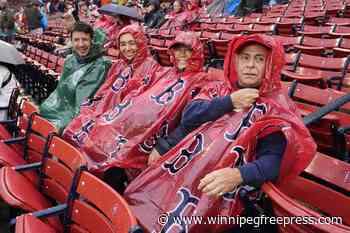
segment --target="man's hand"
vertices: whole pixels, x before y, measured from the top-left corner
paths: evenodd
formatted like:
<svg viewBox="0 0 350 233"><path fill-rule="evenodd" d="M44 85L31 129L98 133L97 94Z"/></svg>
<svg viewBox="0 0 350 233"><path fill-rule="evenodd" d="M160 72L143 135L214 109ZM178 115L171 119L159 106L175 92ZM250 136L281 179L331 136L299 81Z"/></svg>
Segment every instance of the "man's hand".
<svg viewBox="0 0 350 233"><path fill-rule="evenodd" d="M148 162L148 166L152 165L154 163L161 158L161 156L156 149L153 149L150 155L149 154Z"/></svg>
<svg viewBox="0 0 350 233"><path fill-rule="evenodd" d="M232 191L236 186L240 185L243 181L240 172L237 168L224 168L212 172L208 174L203 178L202 178L198 187L199 190L210 196L221 197L224 193Z"/></svg>
<svg viewBox="0 0 350 233"><path fill-rule="evenodd" d="M241 110L247 108L249 108L256 100L259 96L259 90L251 88L245 88L234 92L230 94L231 100L235 110Z"/></svg>

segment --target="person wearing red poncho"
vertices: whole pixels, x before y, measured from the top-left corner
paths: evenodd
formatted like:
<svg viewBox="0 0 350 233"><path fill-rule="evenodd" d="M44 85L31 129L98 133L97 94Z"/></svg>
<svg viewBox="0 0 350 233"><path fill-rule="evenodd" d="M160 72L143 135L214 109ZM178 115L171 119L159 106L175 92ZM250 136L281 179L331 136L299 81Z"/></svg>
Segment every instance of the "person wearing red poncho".
<svg viewBox="0 0 350 233"><path fill-rule="evenodd" d="M190 3L188 8L184 0L175 0L173 4L173 11L166 15L164 18L168 20L160 27L161 31L162 29L167 30L165 29L178 30L182 30L190 25L198 16L198 6L191 2Z"/></svg>
<svg viewBox="0 0 350 233"><path fill-rule="evenodd" d="M204 60L203 47L199 39L193 32L181 32L172 43L169 50L174 67L154 73L152 77L143 72L137 80L148 83L153 79L152 84L145 85L127 92L112 104L104 104L102 112L99 107L95 107L98 113L97 117L78 122L78 127L68 127L69 131L65 131L64 138L78 146L81 151L86 155L89 162L89 169L97 173L103 173L119 168L126 168L130 180L147 166L148 156L156 142L158 137L165 135L177 126L182 109L191 100L198 90L208 82L206 73L202 72ZM119 80L116 86L112 86L112 90L98 92L114 96L113 91L123 85L123 80ZM110 96L99 102L109 102Z"/></svg>
<svg viewBox="0 0 350 233"><path fill-rule="evenodd" d="M129 184L124 195L136 217L147 232L221 232L234 226L217 224L205 225L197 224L174 223L176 216L237 216L242 215L244 207L237 194L242 186L249 185L259 186L261 181L275 181L277 185L287 183L307 167L316 152L316 145L303 123L295 105L283 92L280 78L280 74L284 64L284 51L280 43L271 37L263 35L251 35L238 37L231 41L225 60L224 70L225 80L210 85L198 95L193 103L199 100L206 104L230 102L231 106L223 106L220 111L216 110L217 116L205 122L201 126L190 133L183 140L161 157ZM264 160L274 158L274 171L277 171L277 176L264 168ZM241 172L243 166L248 173L257 171L246 167L256 166L262 169L261 173L256 173L256 177L250 175L244 176ZM157 221L164 214L168 215L165 221L161 224ZM244 177L253 177L245 181ZM271 140L271 135L278 141ZM279 144L277 149L274 143ZM208 119L207 115L202 117Z"/></svg>

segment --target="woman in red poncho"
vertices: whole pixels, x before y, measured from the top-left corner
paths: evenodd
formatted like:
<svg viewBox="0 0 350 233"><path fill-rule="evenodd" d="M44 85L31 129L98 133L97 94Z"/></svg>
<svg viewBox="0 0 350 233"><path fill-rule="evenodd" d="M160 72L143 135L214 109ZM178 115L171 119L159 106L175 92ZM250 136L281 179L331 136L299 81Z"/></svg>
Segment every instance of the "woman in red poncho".
<svg viewBox="0 0 350 233"><path fill-rule="evenodd" d="M188 25L194 21L198 16L198 6L194 4L190 3L189 8L188 8L183 0L175 0L173 4L173 8L174 10L164 17L168 20L161 26L160 30L161 29L170 29L181 30Z"/></svg>
<svg viewBox="0 0 350 233"><path fill-rule="evenodd" d="M200 89L206 82L206 74L202 72L204 60L203 49L202 45L198 38L194 33L186 32L182 32L175 39L169 49L171 59L174 65L168 72L159 72L154 74L154 80L153 84L144 88L139 88L129 92L120 101L104 109L103 113L94 120L89 122L80 129L78 129L64 136L68 139L78 141L80 150L85 153L89 161L89 169L95 172L104 172L110 168L128 168L128 174L130 179L134 178L137 174L147 166L148 155L152 150L157 138L165 135L177 125L182 109L192 98L198 89ZM151 78L144 73L143 81L147 81Z"/></svg>
<svg viewBox="0 0 350 233"><path fill-rule="evenodd" d="M272 135L281 135L285 142L281 151L280 161L277 165L277 177L265 176L264 181L273 180L279 185L297 176L311 161L316 151L316 145L302 121L294 104L283 92L280 80L280 74L284 64L284 56L283 47L271 37L260 35L238 37L232 41L225 59L225 64L224 68L226 81L207 86L196 98L202 101L208 100L212 103L219 100L218 98L228 96L229 101L232 101L231 109L214 121L209 121L191 133L182 141L146 170L130 184L125 192L125 197L140 223L149 232L186 232L221 232L233 225L206 224L181 224L174 222L175 218L181 216L234 216L241 215L243 211L243 205L236 195L243 185L254 185L258 179L254 177L247 181L241 172L243 167L247 168L257 166L272 155L270 148L275 147L273 140L261 147L261 142ZM161 224L156 220L165 213L169 217ZM237 101L237 92L245 95L244 100ZM257 94L253 92L249 93L253 89L258 90ZM255 46L253 54L249 49ZM249 106L252 99L254 104Z"/></svg>

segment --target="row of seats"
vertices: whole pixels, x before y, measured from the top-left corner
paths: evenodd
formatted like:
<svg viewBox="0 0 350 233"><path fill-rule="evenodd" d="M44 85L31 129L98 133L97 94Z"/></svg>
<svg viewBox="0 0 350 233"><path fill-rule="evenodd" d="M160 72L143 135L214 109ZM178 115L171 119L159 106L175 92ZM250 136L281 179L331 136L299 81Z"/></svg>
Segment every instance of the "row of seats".
<svg viewBox="0 0 350 233"><path fill-rule="evenodd" d="M11 137L11 133L7 131L3 124L0 125L0 136L3 140L0 144L1 155L0 182L0 197L13 207L22 209L26 212L41 211L17 218L16 232L60 232L64 229L73 232L108 232L112 233L121 232L141 232L136 221L127 204L120 195L106 184L86 171L86 160L82 154L58 136L54 125L36 114L37 108L28 101L23 100L20 105L20 113L15 120L18 127L18 138ZM38 220L32 221L33 216L44 218L49 215L51 216L42 222ZM51 217L54 213L58 216L62 215L63 222L57 217ZM98 195L95 194L98 189Z"/></svg>
<svg viewBox="0 0 350 233"><path fill-rule="evenodd" d="M27 94L31 95L33 99L40 103L48 97L55 89L57 85L60 74L62 71L64 63L64 58L47 52L32 46L27 46L23 54L26 64L20 65L16 71L16 77L20 84Z"/></svg>

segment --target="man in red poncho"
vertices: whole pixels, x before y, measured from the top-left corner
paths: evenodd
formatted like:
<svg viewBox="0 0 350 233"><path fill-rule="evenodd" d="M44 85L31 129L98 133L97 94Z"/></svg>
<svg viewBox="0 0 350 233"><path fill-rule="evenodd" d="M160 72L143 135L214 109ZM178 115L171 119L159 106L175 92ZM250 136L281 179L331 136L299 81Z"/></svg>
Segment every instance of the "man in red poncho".
<svg viewBox="0 0 350 233"><path fill-rule="evenodd" d="M180 115L183 108L193 97L197 90L201 88L207 81L206 76L202 71L204 61L203 48L201 43L198 38L194 33L186 32L182 32L175 39L169 49L171 58L174 65L168 72L159 72L154 74L153 84L146 87L139 88L125 93L126 95L118 101L113 104L103 108L100 115L87 125L79 129L70 130L70 133L65 133L65 138L71 141L74 140L82 152L86 154L89 162L89 169L97 173L103 173L112 168L128 168L128 174L130 179L134 178L137 174L147 166L148 155L152 150L157 138L166 134L177 126ZM149 80L146 74L142 78ZM108 97L104 101L109 102Z"/></svg>
<svg viewBox="0 0 350 233"><path fill-rule="evenodd" d="M196 98L201 108L191 106L192 110L199 109L210 109L211 105L222 103L222 109L214 109L215 114L205 111L199 112L206 120L198 119L191 121L195 124L184 126L195 129L200 121L203 125L192 132L183 140L147 169L129 185L125 193L125 197L142 226L149 232L220 232L233 226L227 225L207 225L193 224L187 225L183 222L175 222L175 217L182 216L234 216L241 215L243 211L243 205L236 195L242 185L259 185L265 181L276 181L278 185L292 179L306 167L312 159L316 151L316 146L308 131L303 124L294 103L283 93L280 78L280 73L284 64L284 54L282 46L271 37L260 35L252 35L239 37L231 41L225 60L224 72L227 81L210 85L201 93ZM161 225L157 219L165 213L168 217ZM266 159L273 163L273 168L265 161ZM209 120L207 114L211 115Z"/></svg>

